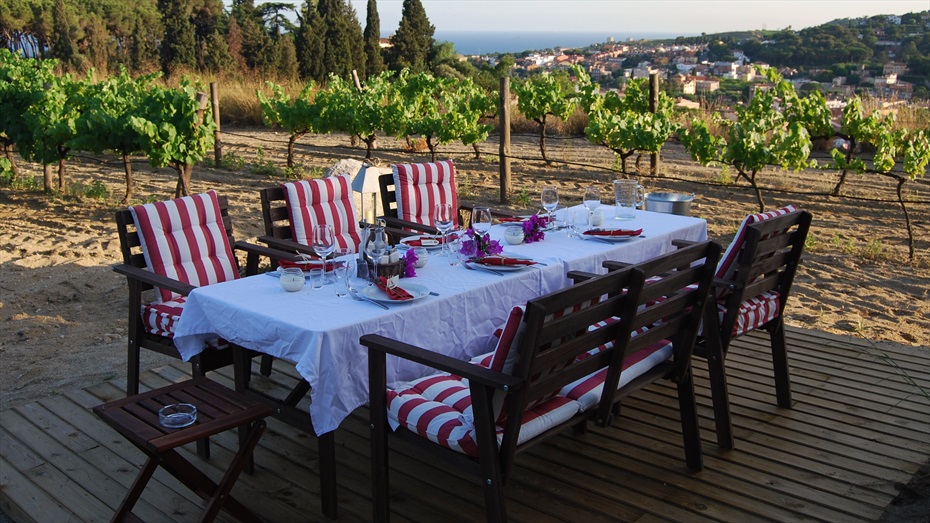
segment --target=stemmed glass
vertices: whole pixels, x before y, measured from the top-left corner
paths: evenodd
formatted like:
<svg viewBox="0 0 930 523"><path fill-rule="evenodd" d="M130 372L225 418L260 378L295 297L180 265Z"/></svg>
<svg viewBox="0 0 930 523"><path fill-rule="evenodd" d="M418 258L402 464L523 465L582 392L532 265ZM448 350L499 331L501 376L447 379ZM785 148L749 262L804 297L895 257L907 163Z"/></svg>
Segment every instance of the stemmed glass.
<svg viewBox="0 0 930 523"><path fill-rule="evenodd" d="M488 232L492 224L492 219L490 209L486 207L474 207L472 215L472 222L471 224L472 228L482 236Z"/></svg>
<svg viewBox="0 0 930 523"><path fill-rule="evenodd" d="M312 233L312 247L315 253L323 259L324 283L332 283L332 279L327 275L327 257L333 252L336 247L334 231L331 225L327 224L318 224L313 226Z"/></svg>
<svg viewBox="0 0 930 523"><path fill-rule="evenodd" d="M585 190L583 198L583 205L588 209L589 213L594 211L598 207L601 205L600 192L599 188L592 186L588 186Z"/></svg>
<svg viewBox="0 0 930 523"><path fill-rule="evenodd" d="M388 246L384 229L380 227L378 227L373 230L369 243L366 247L367 254L371 257L373 265L373 270L372 281L378 277L378 264L382 256L387 252Z"/></svg>
<svg viewBox="0 0 930 523"><path fill-rule="evenodd" d="M541 199L542 206L546 209L547 213L546 229L552 229L552 213L558 206L559 203L558 186L546 186L542 190Z"/></svg>
<svg viewBox="0 0 930 523"><path fill-rule="evenodd" d="M442 234L442 242L440 256L445 256L447 235L454 225L454 217L453 208L451 203L441 203L434 206L433 217L435 226Z"/></svg>

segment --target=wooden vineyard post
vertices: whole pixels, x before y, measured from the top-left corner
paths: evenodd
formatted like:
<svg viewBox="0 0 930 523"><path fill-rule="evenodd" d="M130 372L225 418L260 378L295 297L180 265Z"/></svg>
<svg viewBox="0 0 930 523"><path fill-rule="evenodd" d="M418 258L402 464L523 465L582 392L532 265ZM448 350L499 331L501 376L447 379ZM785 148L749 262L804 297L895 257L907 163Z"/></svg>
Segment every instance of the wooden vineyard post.
<svg viewBox="0 0 930 523"><path fill-rule="evenodd" d="M658 109L659 85L658 73L650 73L649 80L649 109L651 113L655 114ZM652 153L650 158L651 174L654 176L659 176L660 160L659 152Z"/></svg>
<svg viewBox="0 0 930 523"><path fill-rule="evenodd" d="M500 138L499 160L500 178L500 203L505 204L509 203L509 196L511 188L511 163L510 159L511 151L511 126L510 81L510 77L502 77L500 82L499 118Z"/></svg>
<svg viewBox="0 0 930 523"><path fill-rule="evenodd" d="M211 81L210 86L213 116L215 126L214 135L214 147L215 167L220 168L222 157L222 149L220 121L220 108L217 83Z"/></svg>

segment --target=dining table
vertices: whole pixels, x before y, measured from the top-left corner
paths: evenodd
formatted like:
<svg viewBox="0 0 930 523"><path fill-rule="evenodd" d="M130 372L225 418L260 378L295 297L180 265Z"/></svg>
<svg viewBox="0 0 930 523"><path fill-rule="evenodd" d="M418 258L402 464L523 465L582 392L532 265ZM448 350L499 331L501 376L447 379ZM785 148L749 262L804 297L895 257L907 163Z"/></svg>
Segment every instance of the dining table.
<svg viewBox="0 0 930 523"><path fill-rule="evenodd" d="M504 239L504 230L514 224L494 224L487 233L503 246L503 255L533 259L537 264L503 272L466 269L456 255L441 256L438 249L430 249L427 264L416 270L416 276L400 279L400 286L414 286L430 292L411 300L386 303L387 309L348 297L337 297L332 284L313 290L309 284L297 292L286 292L275 277L262 274L194 289L188 297L173 339L184 361L201 352L207 339L220 337L239 346L294 363L298 374L310 385L309 413L314 431L332 446L332 434L349 414L368 402L367 350L358 342L362 334L377 333L464 360L492 351L496 342L493 332L503 325L512 307L570 285L568 271L606 272L601 263L610 260L636 264L673 250L672 240L703 241L708 236L705 219L637 210L634 220L615 220L612 206L603 205L598 209L605 218L601 228L643 229L641 233L619 241L579 233L567 227L546 231L543 240L511 246ZM399 383L426 375L430 370L419 365L393 358L388 361L388 382ZM579 206L562 211L571 215L588 212Z"/></svg>

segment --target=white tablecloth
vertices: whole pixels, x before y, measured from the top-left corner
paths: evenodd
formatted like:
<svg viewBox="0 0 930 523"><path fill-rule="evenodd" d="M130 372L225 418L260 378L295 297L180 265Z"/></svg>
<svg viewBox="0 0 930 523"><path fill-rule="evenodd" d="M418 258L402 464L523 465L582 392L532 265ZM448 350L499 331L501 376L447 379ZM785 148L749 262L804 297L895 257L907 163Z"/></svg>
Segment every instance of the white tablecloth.
<svg viewBox="0 0 930 523"><path fill-rule="evenodd" d="M357 341L365 333L377 333L463 359L492 350L494 330L501 326L511 308L530 299L568 286L567 272L574 269L602 273L601 263L607 259L636 263L671 251L673 239L706 240L706 222L701 219L640 211L634 221L614 221L612 207L604 206L605 226L643 229L644 237L613 244L567 237L567 231L550 232L542 242L510 246L500 239L506 253L528 256L547 264L500 276L450 265L448 259L435 256L410 280L440 294L409 303L390 305L388 312L369 303L336 297L332 284L315 291L306 286L296 294L283 291L276 277L261 275L199 288L191 292L176 330L174 341L185 361L202 351L204 339L218 336L245 347L296 363L296 370L312 385L310 415L317 434L335 430L347 415L367 402L367 351ZM406 380L424 374L421 366L391 358L388 381ZM497 224L491 228L491 237L502 238L503 226Z"/></svg>

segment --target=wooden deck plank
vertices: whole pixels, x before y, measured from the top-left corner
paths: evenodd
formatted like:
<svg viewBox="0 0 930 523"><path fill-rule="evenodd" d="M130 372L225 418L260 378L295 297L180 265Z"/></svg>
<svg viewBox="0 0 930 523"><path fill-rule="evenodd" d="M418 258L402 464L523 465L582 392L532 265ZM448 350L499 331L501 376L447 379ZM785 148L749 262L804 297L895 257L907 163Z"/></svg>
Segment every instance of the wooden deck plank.
<svg viewBox="0 0 930 523"><path fill-rule="evenodd" d="M506 490L508 513L513 521L787 521L874 521L897 493L896 483L906 482L930 454L930 402L915 389L930 383L930 351L890 345L874 348L868 341L789 328L789 358L793 374L794 408L785 410L774 405L774 389L767 337L753 334L735 341L727 361L737 446L732 452L716 448L705 362L695 361L697 401L705 456L705 471L691 474L684 465L674 387L663 383L626 399L620 416L609 429L591 427L585 435L563 434L519 457ZM108 519L138 470L144 456L88 410L91 406L126 395L122 378L5 411L0 436L0 506L19 523ZM271 521L325 521L320 509L316 439L271 419L256 453L257 474L241 476L233 494ZM484 518L481 488L473 478L462 478L423 457L391 447L393 511L395 521L472 521ZM337 431L340 521L366 521L371 519L367 412L360 408ZM159 470L140 501L139 514L160 521L192 521L199 511L200 500L168 475ZM180 451L216 480L239 445L235 432L228 431L211 438L213 457L205 463L195 456L192 444ZM189 378L187 364L175 363L143 374L142 390ZM289 379L297 378L292 365L276 361L274 378L256 377L256 385L282 393ZM217 382L232 386L230 369L210 374ZM220 522L232 519L221 513Z"/></svg>

